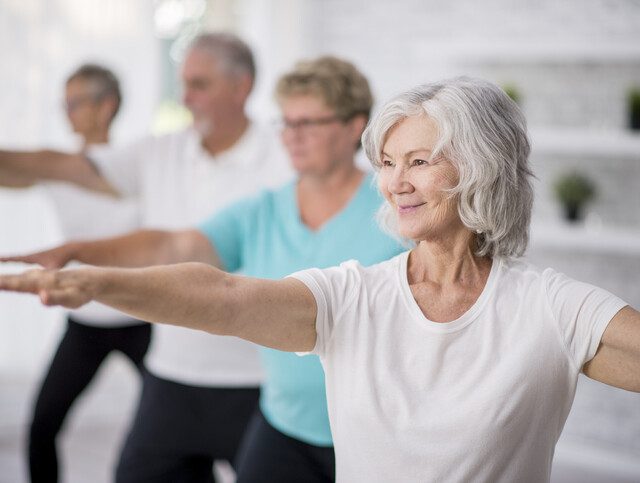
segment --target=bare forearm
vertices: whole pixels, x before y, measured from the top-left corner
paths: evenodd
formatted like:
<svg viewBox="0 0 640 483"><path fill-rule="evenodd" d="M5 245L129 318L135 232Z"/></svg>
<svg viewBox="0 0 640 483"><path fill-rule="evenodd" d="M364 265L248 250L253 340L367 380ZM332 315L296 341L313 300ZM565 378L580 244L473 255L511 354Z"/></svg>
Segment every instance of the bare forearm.
<svg viewBox="0 0 640 483"><path fill-rule="evenodd" d="M203 330L215 334L237 336L256 343L280 350L293 351L310 351L315 345L316 304L313 295L300 281L292 279L278 281L257 279L232 275L203 263L185 263L135 269L90 267L76 270L31 270L19 275L0 275L0 290L37 294L44 304L77 308L93 300L98 301L143 320Z"/></svg>
<svg viewBox="0 0 640 483"><path fill-rule="evenodd" d="M0 151L0 185L18 187L27 186L45 180L69 182L90 190L112 195L117 195L116 191L105 181L86 158L81 154L73 154L50 150L28 151L21 152L15 151ZM21 185L17 185L15 180L20 180Z"/></svg>
<svg viewBox="0 0 640 483"><path fill-rule="evenodd" d="M206 261L194 253L189 253L189 250L181 250L179 244L179 235L172 232L157 230L139 230L126 235L108 239L84 242L72 242L67 245L71 260L93 265L104 266L131 267L143 267L193 261Z"/></svg>
<svg viewBox="0 0 640 483"><path fill-rule="evenodd" d="M21 175L10 169L5 169L0 163L0 186L4 187L13 188L26 188L32 186L35 182L27 176Z"/></svg>
<svg viewBox="0 0 640 483"><path fill-rule="evenodd" d="M215 334L232 335L233 331L229 323L236 318L235 312L241 304L234 304L230 289L233 284L233 276L207 265L198 263L188 263L179 265L150 267L138 269L90 268L87 273L93 280L88 284L95 287L96 292L93 299L143 320L180 326L207 331Z"/></svg>
<svg viewBox="0 0 640 483"><path fill-rule="evenodd" d="M298 280L273 281L233 275L202 263L186 263L177 265L152 267L141 269L93 269L105 270L99 293L95 296L96 300L142 320L181 326L205 331L213 334L236 336L265 346L287 351L309 351L315 346L315 326L316 310L314 298Z"/></svg>

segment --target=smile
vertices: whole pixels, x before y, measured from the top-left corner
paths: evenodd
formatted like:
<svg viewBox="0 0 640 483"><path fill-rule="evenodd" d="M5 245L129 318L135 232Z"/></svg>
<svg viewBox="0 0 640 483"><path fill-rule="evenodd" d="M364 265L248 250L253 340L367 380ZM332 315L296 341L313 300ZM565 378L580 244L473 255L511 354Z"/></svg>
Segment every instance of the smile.
<svg viewBox="0 0 640 483"><path fill-rule="evenodd" d="M418 203L420 204L410 205L397 205L397 209L399 214L409 214L415 211L420 207L424 205L426 203Z"/></svg>

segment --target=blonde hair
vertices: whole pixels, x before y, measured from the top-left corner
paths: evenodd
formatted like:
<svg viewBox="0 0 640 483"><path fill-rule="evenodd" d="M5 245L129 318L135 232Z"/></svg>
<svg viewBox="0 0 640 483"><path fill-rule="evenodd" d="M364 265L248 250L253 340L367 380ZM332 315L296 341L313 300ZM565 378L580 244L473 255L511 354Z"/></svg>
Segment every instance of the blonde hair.
<svg viewBox="0 0 640 483"><path fill-rule="evenodd" d="M313 60L307 60L297 63L293 70L283 75L279 80L276 87L276 99L280 102L289 97L299 95L312 95L320 97L327 105L334 110L339 118L345 121L362 114L368 119L372 108L373 99L367 79L352 63L332 56L324 56Z"/></svg>

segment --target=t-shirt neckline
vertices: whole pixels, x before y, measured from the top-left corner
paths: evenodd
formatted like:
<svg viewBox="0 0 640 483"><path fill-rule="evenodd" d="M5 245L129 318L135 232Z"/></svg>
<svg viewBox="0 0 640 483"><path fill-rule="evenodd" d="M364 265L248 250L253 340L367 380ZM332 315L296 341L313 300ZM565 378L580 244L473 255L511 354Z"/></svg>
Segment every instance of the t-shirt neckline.
<svg viewBox="0 0 640 483"><path fill-rule="evenodd" d="M327 220L317 229L312 229L302 222L299 208L296 190L298 179L294 179L288 186L291 199L294 201L291 203L292 217L295 222L298 229L306 234L306 236L313 237L320 236L330 230L332 226L338 223L342 219L359 204L359 200L363 195L368 185L372 184L372 177L370 173L365 172L358 187L344 207Z"/></svg>
<svg viewBox="0 0 640 483"><path fill-rule="evenodd" d="M490 272L484 287L480 295L473 305L463 314L458 318L449 322L435 322L427 318L423 313L413 295L409 286L407 273L408 259L411 250L408 250L399 256L397 265L399 281L402 297L408 309L413 316L413 320L420 324L423 327L433 332L444 333L451 333L462 329L467 326L475 320L486 303L493 293L501 271L502 259L498 257L493 259Z"/></svg>

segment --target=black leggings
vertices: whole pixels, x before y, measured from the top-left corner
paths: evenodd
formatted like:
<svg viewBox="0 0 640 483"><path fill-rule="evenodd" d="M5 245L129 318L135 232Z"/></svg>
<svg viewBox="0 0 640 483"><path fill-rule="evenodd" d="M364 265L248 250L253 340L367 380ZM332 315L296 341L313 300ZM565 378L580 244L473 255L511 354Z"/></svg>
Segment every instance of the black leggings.
<svg viewBox="0 0 640 483"><path fill-rule="evenodd" d="M145 370L143 378L142 393L132 427L124 445L116 473L116 483L211 483L215 481L212 469L214 460L226 460L233 463L243 434L256 407L259 395L259 388L229 388L194 386L182 384L158 377Z"/></svg>
<svg viewBox="0 0 640 483"><path fill-rule="evenodd" d="M59 345L37 396L29 433L29 466L32 483L53 482L58 481L58 463L56 447L56 438L72 405L77 398L90 383L102 362L110 352L117 350L124 354L140 369L142 360L149 344L151 332L151 325L144 323L112 328L88 326L68 318L67 329Z"/></svg>
<svg viewBox="0 0 640 483"><path fill-rule="evenodd" d="M238 477L236 483L329 483L335 481L335 465L334 448L311 445L283 434L268 423L259 409L254 415L246 432L238 455L237 466Z"/></svg>

